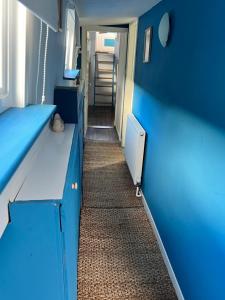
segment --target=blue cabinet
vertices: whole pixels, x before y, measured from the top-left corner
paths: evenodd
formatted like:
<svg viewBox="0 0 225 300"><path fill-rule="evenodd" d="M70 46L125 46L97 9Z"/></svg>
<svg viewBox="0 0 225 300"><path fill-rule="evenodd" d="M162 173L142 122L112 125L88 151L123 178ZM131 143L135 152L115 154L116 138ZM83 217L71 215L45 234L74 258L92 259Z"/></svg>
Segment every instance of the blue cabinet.
<svg viewBox="0 0 225 300"><path fill-rule="evenodd" d="M76 87L57 86L55 89L54 94L54 103L57 107L56 112L60 114L65 123L71 123L76 124L78 121L78 107L79 89L80 88Z"/></svg>
<svg viewBox="0 0 225 300"><path fill-rule="evenodd" d="M83 149L83 98L81 98L78 125L75 126L63 194L62 200L49 199L51 200L19 201L10 204L9 208L10 218L10 222L0 241L0 299L9 300L77 300L77 276L79 233L80 210L82 195L82 171Z"/></svg>
<svg viewBox="0 0 225 300"><path fill-rule="evenodd" d="M65 249L65 259L66 291L66 299L76 299L77 291L77 267L78 255L79 233L80 210L81 200L81 183L80 160L80 151L78 131L74 134L76 135L74 139L72 148L71 153L70 161L67 174L67 178L64 191L64 198L62 202L62 229L64 241ZM76 148L76 155L73 155L73 152Z"/></svg>
<svg viewBox="0 0 225 300"><path fill-rule="evenodd" d="M37 201L33 202L18 202L10 205L10 211L11 223L9 224L0 241L0 299L9 300L26 300L30 299L35 300L48 300L52 299L56 300L60 300L64 299L65 289L64 283L65 273L63 269L63 256L64 248L60 222L60 202L49 201L38 203Z"/></svg>

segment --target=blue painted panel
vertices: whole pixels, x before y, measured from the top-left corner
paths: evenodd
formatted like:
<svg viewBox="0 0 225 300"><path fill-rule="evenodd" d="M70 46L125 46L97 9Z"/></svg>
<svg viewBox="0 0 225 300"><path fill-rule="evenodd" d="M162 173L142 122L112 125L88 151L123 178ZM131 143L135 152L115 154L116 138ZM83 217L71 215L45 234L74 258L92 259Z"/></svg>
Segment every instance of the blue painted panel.
<svg viewBox="0 0 225 300"><path fill-rule="evenodd" d="M78 258L79 230L81 198L82 192L82 166L81 162L83 154L83 94L80 100L80 108L79 123L75 128L70 156L63 197L62 201L37 201L15 202L10 205L10 214L11 222L8 226L3 236L0 240L0 299L11 300L19 299L26 300L44 300L55 299L53 300L77 299L77 280ZM78 190L72 189L72 183L78 183Z"/></svg>
<svg viewBox="0 0 225 300"><path fill-rule="evenodd" d="M79 76L80 70L73 69L69 70L71 69L66 69L64 72L64 79L74 80Z"/></svg>
<svg viewBox="0 0 225 300"><path fill-rule="evenodd" d="M80 96L79 113L79 120L78 124L79 128L79 135L80 153L80 170L81 186L83 183L83 159L84 141L84 106L84 96L82 92ZM83 190L82 188L81 191ZM82 195L81 198L82 200Z"/></svg>
<svg viewBox="0 0 225 300"><path fill-rule="evenodd" d="M62 214L63 228L65 243L65 255L66 267L67 289L67 295L68 299L77 299L77 283L78 261L79 232L80 216L80 211L82 195L82 182L83 160L83 127L84 123L83 114L83 103L84 99L83 94L78 94L78 124L75 129L71 151L64 192L62 204ZM78 183L78 190L72 189L72 183Z"/></svg>
<svg viewBox="0 0 225 300"><path fill-rule="evenodd" d="M116 43L116 40L114 39L104 39L104 46L107 47L115 47Z"/></svg>
<svg viewBox="0 0 225 300"><path fill-rule="evenodd" d="M186 300L200 300L225 299L225 287L224 283L225 271L225 203L224 199L225 191L224 177L225 171L225 86L224 82L225 74L225 39L221 38L221 32L225 32L225 23L224 14L225 4L223 0L219 0L215 3L208 1L206 6L204 0L193 1L165 0L140 18L137 48L133 112L147 132L147 138L142 187L168 255L183 293ZM166 11L170 12L171 18L171 32L168 47L163 48L160 44L157 34L159 22L162 16ZM144 32L148 26L153 26L152 56L150 64L143 64Z"/></svg>
<svg viewBox="0 0 225 300"><path fill-rule="evenodd" d="M0 299L9 300L41 300L63 300L64 298L63 250L63 246L62 235L60 231L60 221L59 202L49 201L35 201L31 202L20 202L14 203L10 206L11 222L8 226L3 236L0 240Z"/></svg>
<svg viewBox="0 0 225 300"><path fill-rule="evenodd" d="M78 120L78 89L74 87L64 87L59 86L55 88L54 95L54 104L58 106L56 112L60 114L64 122L67 123L77 124Z"/></svg>
<svg viewBox="0 0 225 300"><path fill-rule="evenodd" d="M65 255L66 289L67 299L77 299L77 281L78 259L79 232L80 213L81 197L80 167L80 150L78 142L78 130L75 130L71 151L71 157L70 155L69 165L67 173L66 181L62 203L62 224L64 236L65 251ZM72 189L72 183L78 183L78 189Z"/></svg>
<svg viewBox="0 0 225 300"><path fill-rule="evenodd" d="M0 115L0 150L0 193L2 191L10 179L29 150L40 133L45 125L48 121L55 109L55 105L32 105L25 108L12 108Z"/></svg>
<svg viewBox="0 0 225 300"><path fill-rule="evenodd" d="M74 133L63 197L62 201L36 201L16 202L10 205L10 212L11 222L8 226L0 242L0 299L12 300L17 299L30 300L33 293L32 300L42 299L43 300L52 299L57 300L72 299L77 300L77 281L78 259L79 230L82 182L81 165L80 161L81 157L81 141L83 141L83 135L79 135L78 127L76 127ZM72 189L72 184L76 182L78 185L78 189Z"/></svg>

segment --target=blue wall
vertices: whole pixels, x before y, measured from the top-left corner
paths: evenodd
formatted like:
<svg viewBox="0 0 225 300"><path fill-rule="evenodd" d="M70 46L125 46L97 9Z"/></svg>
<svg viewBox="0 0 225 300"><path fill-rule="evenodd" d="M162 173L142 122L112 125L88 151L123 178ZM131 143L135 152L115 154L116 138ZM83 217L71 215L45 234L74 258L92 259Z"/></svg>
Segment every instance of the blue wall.
<svg viewBox="0 0 225 300"><path fill-rule="evenodd" d="M225 299L225 20L224 16L225 6L224 0L211 1L195 0L184 1L176 0L164 0L150 11L140 18L137 48L133 112L147 132L147 143L145 157L142 189L152 213L185 299L198 300L205 299L216 300ZM161 46L158 37L158 27L162 14L167 11L171 13L171 35L167 49ZM142 64L143 57L144 32L147 27L153 25L152 58L149 64Z"/></svg>

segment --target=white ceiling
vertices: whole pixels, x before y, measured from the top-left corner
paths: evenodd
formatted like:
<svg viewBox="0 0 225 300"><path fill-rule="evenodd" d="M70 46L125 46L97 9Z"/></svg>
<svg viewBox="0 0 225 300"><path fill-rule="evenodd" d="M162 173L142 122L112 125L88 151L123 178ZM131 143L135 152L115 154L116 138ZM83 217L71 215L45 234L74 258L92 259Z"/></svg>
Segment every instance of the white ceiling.
<svg viewBox="0 0 225 300"><path fill-rule="evenodd" d="M150 9L162 0L76 0L76 6L82 23L93 24L105 24L105 25L109 24L128 23L140 16Z"/></svg>

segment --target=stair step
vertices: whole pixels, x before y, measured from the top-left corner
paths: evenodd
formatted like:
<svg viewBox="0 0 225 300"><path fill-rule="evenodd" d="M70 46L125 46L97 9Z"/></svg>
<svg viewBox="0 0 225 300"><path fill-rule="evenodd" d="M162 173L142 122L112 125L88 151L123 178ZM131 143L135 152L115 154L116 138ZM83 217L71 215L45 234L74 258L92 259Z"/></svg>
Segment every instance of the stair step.
<svg viewBox="0 0 225 300"><path fill-rule="evenodd" d="M107 83L105 84L110 83L111 85L112 81L112 78L106 77L101 77L97 78L96 76L96 83L103 84ZM116 83L115 79L114 82L115 83Z"/></svg>
<svg viewBox="0 0 225 300"><path fill-rule="evenodd" d="M95 93L96 96L101 96L112 97L112 93ZM114 94L115 96L115 93Z"/></svg>
<svg viewBox="0 0 225 300"><path fill-rule="evenodd" d="M97 72L100 73L108 73L112 74L113 72L113 70L107 70L101 69L97 69Z"/></svg>
<svg viewBox="0 0 225 300"><path fill-rule="evenodd" d="M98 106L100 107L103 106L109 107L113 107L112 104L113 103L95 103L95 106L99 107Z"/></svg>
<svg viewBox="0 0 225 300"><path fill-rule="evenodd" d="M115 55L113 53L100 51L96 51L95 53L97 54L108 55Z"/></svg>
<svg viewBox="0 0 225 300"><path fill-rule="evenodd" d="M112 89L113 84L105 85L97 85L99 84L95 85L95 87L106 88L104 87L108 88L106 87L111 87ZM115 86L115 83L114 84Z"/></svg>
<svg viewBox="0 0 225 300"><path fill-rule="evenodd" d="M112 86L104 86L98 87L100 86L95 86L95 94L109 95L113 95L112 94L113 91L115 95L115 90L116 90L114 87L114 92L113 90L112 92L113 88Z"/></svg>
<svg viewBox="0 0 225 300"><path fill-rule="evenodd" d="M116 85L115 78L116 80L115 71L115 55L110 53L96 53L95 60L96 64L95 69L95 105L98 106L108 106L113 107L114 105L113 103L116 96Z"/></svg>
<svg viewBox="0 0 225 300"><path fill-rule="evenodd" d="M101 60L96 61L100 64L111 64L112 66L113 62L114 61L106 61L102 60L104 61Z"/></svg>
<svg viewBox="0 0 225 300"><path fill-rule="evenodd" d="M96 77L97 80L103 79L105 80L109 79L107 80L112 80L112 78L108 77Z"/></svg>
<svg viewBox="0 0 225 300"><path fill-rule="evenodd" d="M114 55L115 54L111 53L98 52L94 53L97 55L95 56L105 56L112 57L113 59Z"/></svg>
<svg viewBox="0 0 225 300"><path fill-rule="evenodd" d="M112 84L112 82L104 82L106 83L102 82L96 82L95 85L95 87L102 88L112 88L114 86L115 89L116 87L116 83Z"/></svg>
<svg viewBox="0 0 225 300"><path fill-rule="evenodd" d="M112 95L108 96L102 95L95 95L95 104L99 105L101 104L106 105L104 104L112 105Z"/></svg>

